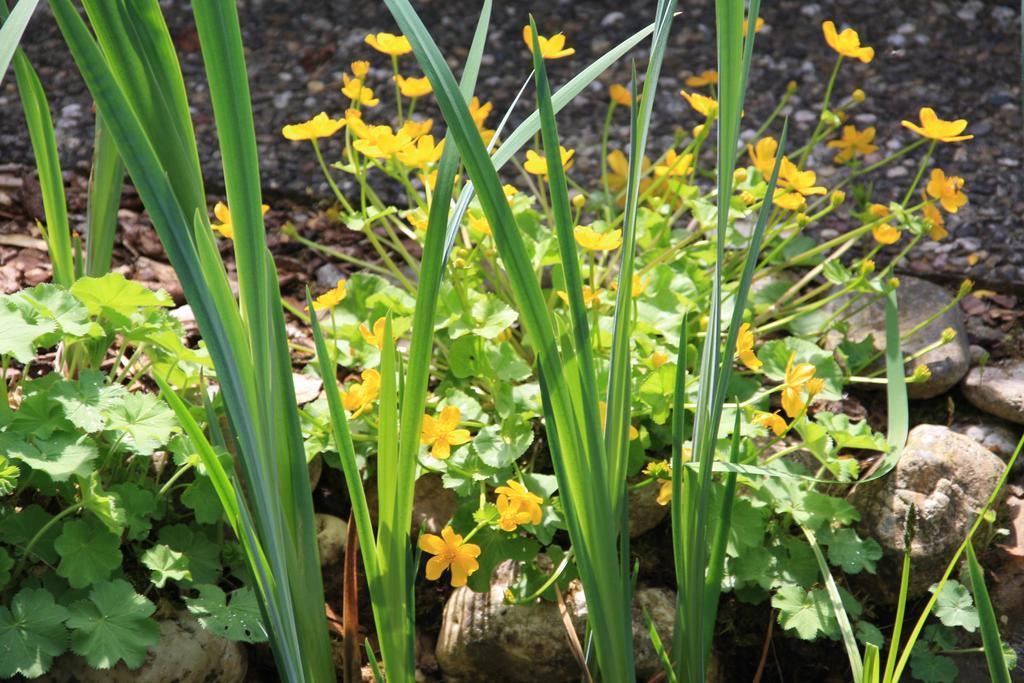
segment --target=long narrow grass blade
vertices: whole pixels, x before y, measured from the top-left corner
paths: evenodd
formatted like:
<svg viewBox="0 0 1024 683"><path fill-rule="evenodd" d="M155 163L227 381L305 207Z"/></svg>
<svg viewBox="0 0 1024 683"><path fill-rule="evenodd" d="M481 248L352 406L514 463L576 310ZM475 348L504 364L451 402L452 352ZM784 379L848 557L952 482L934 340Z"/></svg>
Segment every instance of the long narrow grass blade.
<svg viewBox="0 0 1024 683"><path fill-rule="evenodd" d="M897 606L891 638L882 681L889 683L892 679L898 655L900 651L900 644L904 622L906 617L906 609L909 590L909 582L911 567L911 548L916 525L916 506L912 505L908 508L903 538L903 557Z"/></svg>
<svg viewBox="0 0 1024 683"><path fill-rule="evenodd" d="M1 84L26 28L39 0L20 0L13 10L8 11L7 0L3 0L0 4L0 19L4 20L0 28L0 84Z"/></svg>
<svg viewBox="0 0 1024 683"><path fill-rule="evenodd" d="M196 209L206 212L206 201L202 175L183 77L173 44L157 0L83 0L83 5L95 30L96 36L115 78L126 94L138 116L149 130L160 133L151 136L151 142L167 174L183 214L190 217Z"/></svg>
<svg viewBox="0 0 1024 683"><path fill-rule="evenodd" d="M685 409L687 365L688 314L684 313L680 333L680 341L677 354L671 429L672 439L671 468L672 480L671 517L674 571L677 582L681 582L686 573L685 554L689 551L681 532L686 529L683 506L683 481L684 477L682 457L686 430L686 414ZM678 675L682 675L682 663L684 655L683 639L685 634L685 596L682 590L677 590L677 598L672 650L673 664L672 669Z"/></svg>
<svg viewBox="0 0 1024 683"><path fill-rule="evenodd" d="M863 663L851 624L836 583L823 553L814 532L806 527L801 527L815 556L826 588L848 658L853 680L858 681L862 679L863 673Z"/></svg>
<svg viewBox="0 0 1024 683"><path fill-rule="evenodd" d="M1010 683L1011 678L1003 652L1003 647L996 616L985 582L983 569L978 561L972 544L968 543L966 547L968 563L974 599L978 614L983 645L990 676L993 683Z"/></svg>
<svg viewBox="0 0 1024 683"><path fill-rule="evenodd" d="M101 115L97 115L93 159L88 186L85 274L94 277L101 276L109 271L111 265L112 251L117 229L117 215L120 203L125 168L113 139Z"/></svg>
<svg viewBox="0 0 1024 683"><path fill-rule="evenodd" d="M711 547L708 558L708 566L706 583L704 591L705 610L704 625L704 639L710 651L705 655L709 657L718 610L727 547L730 533L733 504L735 499L738 473L730 471L726 476L722 491L721 505L714 521L714 530ZM740 411L736 411L730 450L730 464L737 464L740 456Z"/></svg>
<svg viewBox="0 0 1024 683"><path fill-rule="evenodd" d="M564 459L556 468L570 532L577 531L572 543L578 550L578 566L588 598L598 644L597 655L602 674L609 680L630 681L635 675L632 664L629 619L604 618L602 610L620 611L621 597L617 554L613 545L606 542L607 529L613 528L608 502L590 493L596 482L603 490L606 486L601 468L596 472L586 471L579 453L582 431L574 411L564 367L560 359L551 320L522 239L502 190L501 183L452 73L436 45L407 0L385 0L401 31L409 38L422 69L431 82L437 101L461 154L468 173L478 191L485 216L493 230L496 244L509 276L510 285L521 312L521 319L537 356L547 414L555 416L548 429L561 443L551 449L555 456Z"/></svg>
<svg viewBox="0 0 1024 683"><path fill-rule="evenodd" d="M650 124L658 84L676 5L675 0L659 0L647 71L645 75L642 95L636 100L637 87L635 67L633 71L631 92L634 99L631 108L630 141L626 199L621 248L607 390L607 410L605 430L606 448L609 462L608 493L612 502L613 517L618 515L625 496L624 482L628 462L631 392L632 286L637 238L637 221L639 213L639 187Z"/></svg>
<svg viewBox="0 0 1024 683"><path fill-rule="evenodd" d="M63 180L52 119L45 93L38 75L20 48L14 56L14 70L38 173L46 222L45 237L52 265L54 282L68 288L75 280L74 262Z"/></svg>
<svg viewBox="0 0 1024 683"><path fill-rule="evenodd" d="M863 676L860 683L880 683L880 655L879 648L872 643L868 643L865 647Z"/></svg>

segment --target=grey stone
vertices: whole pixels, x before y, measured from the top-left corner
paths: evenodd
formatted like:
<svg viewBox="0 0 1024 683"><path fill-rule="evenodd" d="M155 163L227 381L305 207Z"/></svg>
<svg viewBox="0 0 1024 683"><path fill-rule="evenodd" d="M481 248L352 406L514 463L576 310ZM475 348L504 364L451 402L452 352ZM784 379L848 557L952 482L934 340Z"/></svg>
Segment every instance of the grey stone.
<svg viewBox="0 0 1024 683"><path fill-rule="evenodd" d="M628 495L629 515L629 531L630 537L637 537L649 531L659 525L667 516L670 511L670 505L661 505L657 502L660 486L658 482L636 489L630 490Z"/></svg>
<svg viewBox="0 0 1024 683"><path fill-rule="evenodd" d="M957 334L953 341L930 351L908 364L907 371L908 376L917 365L926 364L932 375L927 381L907 384L909 398L920 399L931 398L945 393L962 379L970 367L970 355L963 314L958 306L954 306L910 336L903 339L903 355L909 356L940 339L943 330L950 328ZM897 291L900 331L903 336L950 303L953 297L945 289L931 282L910 276L903 276ZM876 350L883 350L885 346L885 323L884 300L878 299L846 319L849 326L848 337L853 341L860 341L872 334ZM838 336L830 334L830 343L838 344ZM847 301L845 297L836 302L838 307ZM860 301L851 306L856 307Z"/></svg>
<svg viewBox="0 0 1024 683"><path fill-rule="evenodd" d="M458 506L458 501L454 493L449 489L444 488L441 476L432 472L419 477L415 484L411 529L411 533L417 534L422 526L426 533L439 534L456 513ZM367 498L372 520L377 523L377 488L375 484L367 488Z"/></svg>
<svg viewBox="0 0 1024 683"><path fill-rule="evenodd" d="M1014 452L1021 437L1021 430L1013 428L1007 424L997 420L981 418L967 422L957 423L952 426L953 430L970 438L986 448L1004 460L1008 460ZM1019 460L1015 467L1015 471L1024 468L1024 461Z"/></svg>
<svg viewBox="0 0 1024 683"><path fill-rule="evenodd" d="M315 520L317 531L317 541L321 567L341 563L341 556L345 548L347 540L347 523L339 517L322 513L315 513Z"/></svg>
<svg viewBox="0 0 1024 683"><path fill-rule="evenodd" d="M50 672L38 680L48 683L194 683L213 681L220 683L240 683L245 680L248 664L246 652L241 644L220 638L204 629L192 615L184 611L180 611L167 618L159 620L160 642L149 649L146 659L140 668L130 670L122 661L111 669L101 670L90 668L82 657L71 653L56 659Z"/></svg>
<svg viewBox="0 0 1024 683"><path fill-rule="evenodd" d="M506 683L567 682L580 680L580 670L570 652L567 636L556 604L542 600L530 605L508 605L504 599L505 590L518 579L521 569L518 563L506 560L494 570L489 592L477 593L466 587L457 588L446 603L435 654L445 680L454 683L500 680ZM641 609L646 609L663 638L670 638L674 622L675 596L672 591L662 588L639 587L634 597L632 627L638 679L645 680L660 670L659 661L651 645ZM583 640L587 609L584 593L578 581L573 581L563 596L578 637Z"/></svg>
<svg viewBox="0 0 1024 683"><path fill-rule="evenodd" d="M974 406L983 411L1018 424L1024 424L1024 360L1014 359L971 369L964 381L962 386L964 394Z"/></svg>
<svg viewBox="0 0 1024 683"><path fill-rule="evenodd" d="M884 550L885 556L879 566L880 580L872 582L878 590L896 590L903 553L907 515L912 504L916 509L916 523L910 550L913 570L910 579L911 596L920 595L938 579L955 551L966 536L977 514L993 491L1005 467L1001 459L968 437L939 425L919 425L912 430L899 461L893 471L881 478L859 486L850 494L849 500L861 513L859 528L863 534L875 538ZM897 597L893 594L880 596L891 600Z"/></svg>

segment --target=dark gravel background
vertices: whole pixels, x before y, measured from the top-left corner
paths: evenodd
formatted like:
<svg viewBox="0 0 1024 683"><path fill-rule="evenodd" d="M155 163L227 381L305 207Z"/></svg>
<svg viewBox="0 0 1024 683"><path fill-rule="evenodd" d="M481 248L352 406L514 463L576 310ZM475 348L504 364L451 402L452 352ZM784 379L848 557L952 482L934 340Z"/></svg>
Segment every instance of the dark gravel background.
<svg viewBox="0 0 1024 683"><path fill-rule="evenodd" d="M815 123L818 103L835 56L822 39L820 24L826 19L854 27L878 53L872 64L846 63L836 91L843 96L859 86L869 93L853 120L860 126L875 125L883 150L896 150L914 138L898 121L915 118L920 106L932 106L945 118L967 117L975 141L939 147L936 160L945 170L965 177L971 203L948 221L952 238L918 248L908 268L922 274L953 279L967 275L1002 291L1024 291L1024 197L1022 193L1019 22L1015 0L898 0L834 0L812 3L795 0L765 0L762 14L768 24L759 37L746 110L749 134L769 112L791 79L800 85L790 107L796 143L807 137ZM302 204L327 195L307 146L283 140L280 127L324 110L339 115L346 105L339 91L342 73L353 59L369 59L373 65L369 81L383 101L373 114L381 118L390 110L390 65L362 41L369 31L395 30L382 2L240 0L239 5L245 36L265 185L270 200L288 199ZM564 82L583 65L650 21L655 0L497 1L490 44L478 91L496 103L492 126L528 72L528 56L519 34L531 11L545 34L563 30L578 54L550 64L555 83ZM93 115L90 101L54 23L45 8L39 11L27 33L26 48L49 93L65 168L86 174L92 142ZM681 1L656 112L652 150L663 149L675 129L699 122L677 92L685 76L714 66L713 0ZM219 186L219 161L199 47L187 2L165 0L164 5L189 86L208 185L214 193ZM574 175L579 179L596 177L599 134L607 103L606 83L626 80L627 64L621 64L583 95L560 117L563 134L579 156ZM474 27L478 3L470 0L426 0L416 3L454 67L463 59ZM0 167L15 174L32 161L13 78L9 76L0 87ZM913 175L916 159L875 175L881 195L902 194ZM840 176L826 154L816 165L826 185ZM627 137L625 112L619 112L612 144L623 144ZM414 72L412 57L401 58L407 73ZM643 45L633 54L642 63L647 50ZM967 255L977 256L976 265L968 266ZM841 220L827 230L844 230Z"/></svg>

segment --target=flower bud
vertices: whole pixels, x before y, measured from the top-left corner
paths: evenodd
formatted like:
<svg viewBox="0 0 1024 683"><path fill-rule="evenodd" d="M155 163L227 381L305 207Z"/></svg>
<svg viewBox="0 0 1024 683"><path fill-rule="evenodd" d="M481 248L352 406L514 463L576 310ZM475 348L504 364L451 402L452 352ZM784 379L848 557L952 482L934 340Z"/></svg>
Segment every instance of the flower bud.
<svg viewBox="0 0 1024 683"><path fill-rule="evenodd" d="M796 219L798 226L802 228L809 224L810 218L805 213L801 212L802 213L797 214Z"/></svg>
<svg viewBox="0 0 1024 683"><path fill-rule="evenodd" d="M867 259L861 264L860 271L862 275L866 275L874 272L875 268L875 263L872 259Z"/></svg>
<svg viewBox="0 0 1024 683"><path fill-rule="evenodd" d="M888 281L889 286L895 289L900 286L900 281L898 277L891 277Z"/></svg>
<svg viewBox="0 0 1024 683"><path fill-rule="evenodd" d="M703 132L705 127L704 124L699 124L692 129L692 134L694 138L698 138Z"/></svg>
<svg viewBox="0 0 1024 683"><path fill-rule="evenodd" d="M941 333L941 340L944 344L952 341L957 337L957 333L952 327L946 327Z"/></svg>
<svg viewBox="0 0 1024 683"><path fill-rule="evenodd" d="M846 195L843 191L839 190L834 190L831 195L831 203L833 207L837 207L845 202Z"/></svg>
<svg viewBox="0 0 1024 683"><path fill-rule="evenodd" d="M750 206L756 201L756 197L752 193L748 191L744 191L739 195L741 200L745 205Z"/></svg>
<svg viewBox="0 0 1024 683"><path fill-rule="evenodd" d="M787 83L786 87L787 91L791 93L796 91L798 88L798 83L794 80L792 80Z"/></svg>
<svg viewBox="0 0 1024 683"><path fill-rule="evenodd" d="M922 364L916 366L907 381L914 383L927 381L931 376L931 372L928 366L922 363Z"/></svg>
<svg viewBox="0 0 1024 683"><path fill-rule="evenodd" d="M841 118L835 113L830 110L822 111L821 117L821 121L826 125L830 127L837 127L841 125Z"/></svg>
<svg viewBox="0 0 1024 683"><path fill-rule="evenodd" d="M747 178L747 172L746 168L737 168L734 172L733 178L735 183L740 183L744 182Z"/></svg>
<svg viewBox="0 0 1024 683"><path fill-rule="evenodd" d="M973 280L966 278L961 284L959 288L958 295L959 298L963 298L972 291L974 284Z"/></svg>
<svg viewBox="0 0 1024 683"><path fill-rule="evenodd" d="M859 103L863 102L866 98L866 94L863 89L858 88L853 91L851 96L853 101Z"/></svg>

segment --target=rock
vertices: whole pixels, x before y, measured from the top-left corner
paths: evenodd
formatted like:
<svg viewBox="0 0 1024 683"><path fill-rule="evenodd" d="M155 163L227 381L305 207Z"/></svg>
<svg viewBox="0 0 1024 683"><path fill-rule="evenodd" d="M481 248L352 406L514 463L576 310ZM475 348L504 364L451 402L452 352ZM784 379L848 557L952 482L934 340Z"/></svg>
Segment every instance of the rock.
<svg viewBox="0 0 1024 683"><path fill-rule="evenodd" d="M952 426L953 430L970 438L998 456L1004 460L1008 460L1014 452L1021 437L1021 431L997 420L980 418L969 422L956 423ZM1018 460L1014 470L1019 470L1024 467L1024 461Z"/></svg>
<svg viewBox="0 0 1024 683"><path fill-rule="evenodd" d="M971 369L964 381L962 387L965 396L974 406L983 411L1018 424L1024 424L1024 360L1014 359Z"/></svg>
<svg viewBox="0 0 1024 683"><path fill-rule="evenodd" d="M323 386L322 380L318 377L310 375L296 373L292 373L293 384L297 403L301 406L311 402L318 397Z"/></svg>
<svg viewBox="0 0 1024 683"><path fill-rule="evenodd" d="M884 590L897 587L904 546L906 519L910 505L916 506L916 527L911 547L912 571L910 579L910 596L920 595L938 579L956 549L966 536L976 516L997 484L1005 466L1001 459L968 437L939 425L919 425L911 431L905 448L894 470L880 479L856 487L849 497L850 501L861 513L859 528L862 534L876 538L886 554L878 568L883 580L872 582ZM894 600L895 594L881 597Z"/></svg>
<svg viewBox="0 0 1024 683"><path fill-rule="evenodd" d="M317 541L321 567L340 563L342 559L342 553L345 548L347 540L347 523L340 518L329 514L316 513L315 518L317 533Z"/></svg>
<svg viewBox="0 0 1024 683"><path fill-rule="evenodd" d="M313 459L308 462L308 468L310 488L315 489L323 473L323 458L321 454L317 454Z"/></svg>
<svg viewBox="0 0 1024 683"><path fill-rule="evenodd" d="M563 623L556 604L540 600L531 605L511 605L504 602L504 592L518 578L520 565L512 560L499 564L493 574L489 593L475 593L467 587L457 588L446 603L436 650L437 660L447 682L458 683L492 680L515 683L579 681L580 669L571 655ZM633 634L638 680L645 680L660 671L660 664L651 644L640 608L646 608L663 638L670 639L675 616L675 594L668 589L640 587L636 592L633 609ZM583 640L587 609L584 593L578 581L573 581L563 596L578 636Z"/></svg>
<svg viewBox="0 0 1024 683"><path fill-rule="evenodd" d="M655 483L641 488L630 490L628 495L629 515L629 529L630 537L637 537L651 530L664 520L670 511L670 506L658 504L657 499L660 487L656 481Z"/></svg>
<svg viewBox="0 0 1024 683"><path fill-rule="evenodd" d="M424 532L438 534L452 518L458 509L458 500L451 490L444 488L440 474L428 473L419 477L415 484L411 530L414 535L418 534L422 523ZM376 524L377 518L377 490L376 484L366 487L366 493L372 521Z"/></svg>
<svg viewBox="0 0 1024 683"><path fill-rule="evenodd" d="M58 658L50 672L38 680L49 683L196 683L215 681L219 683L240 683L245 680L248 666L246 651L240 643L219 638L203 628L192 615L184 611L179 611L167 618L159 620L161 641L149 650L146 660L140 668L130 671L123 662L108 670L91 669L82 658L71 653Z"/></svg>
<svg viewBox="0 0 1024 683"><path fill-rule="evenodd" d="M958 306L954 306L908 338L903 338L903 352L906 357L939 340L944 329L951 328L957 333L953 341L929 352L908 364L907 375L918 365L926 364L932 375L927 381L907 384L909 398L922 399L931 398L945 393L962 379L970 367L969 346L962 313ZM897 291L900 334L905 334L941 309L949 305L953 298L944 288L925 280L907 276L900 278L900 285ZM872 334L876 350L883 350L885 345L885 323L884 300L878 299L870 305L846 318L849 325L848 337L853 341L860 341ZM844 297L828 308L833 311L848 300ZM832 335L829 341L835 345L839 341Z"/></svg>

